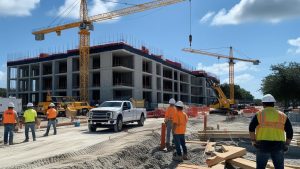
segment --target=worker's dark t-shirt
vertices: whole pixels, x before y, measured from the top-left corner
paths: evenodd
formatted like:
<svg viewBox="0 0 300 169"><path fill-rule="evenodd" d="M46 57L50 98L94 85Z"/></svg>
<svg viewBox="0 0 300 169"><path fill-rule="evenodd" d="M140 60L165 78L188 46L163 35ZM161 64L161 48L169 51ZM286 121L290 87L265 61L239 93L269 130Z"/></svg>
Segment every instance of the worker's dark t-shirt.
<svg viewBox="0 0 300 169"><path fill-rule="evenodd" d="M279 141L261 141L257 142L257 147L261 150L267 152L278 151L283 150L283 149L285 142ZM293 129L290 121L288 117L286 120L284 131L285 129L286 134L286 138L288 139L292 139L293 137ZM249 132L255 132L256 127L259 125L257 117L257 115L255 115L252 119L249 126Z"/></svg>

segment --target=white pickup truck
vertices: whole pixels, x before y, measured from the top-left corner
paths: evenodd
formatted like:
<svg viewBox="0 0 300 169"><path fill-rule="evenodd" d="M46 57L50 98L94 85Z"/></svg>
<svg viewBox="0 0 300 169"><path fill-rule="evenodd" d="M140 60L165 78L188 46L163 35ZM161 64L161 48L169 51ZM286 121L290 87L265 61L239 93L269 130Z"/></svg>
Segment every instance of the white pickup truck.
<svg viewBox="0 0 300 169"><path fill-rule="evenodd" d="M129 101L107 101L102 103L99 107L91 109L88 113L88 127L90 132L95 132L97 128L100 128L105 127L114 129L115 132L121 131L122 129L123 124L134 123L132 122L137 122L139 126L143 126L147 116L146 109L142 108L134 108L131 102Z"/></svg>

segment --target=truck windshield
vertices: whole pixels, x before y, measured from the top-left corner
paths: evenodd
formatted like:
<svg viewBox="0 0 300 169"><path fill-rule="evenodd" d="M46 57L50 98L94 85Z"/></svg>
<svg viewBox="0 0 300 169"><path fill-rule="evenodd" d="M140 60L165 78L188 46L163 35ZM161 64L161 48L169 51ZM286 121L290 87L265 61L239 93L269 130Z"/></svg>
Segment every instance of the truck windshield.
<svg viewBox="0 0 300 169"><path fill-rule="evenodd" d="M121 107L122 103L123 102L105 102L101 104L100 107Z"/></svg>

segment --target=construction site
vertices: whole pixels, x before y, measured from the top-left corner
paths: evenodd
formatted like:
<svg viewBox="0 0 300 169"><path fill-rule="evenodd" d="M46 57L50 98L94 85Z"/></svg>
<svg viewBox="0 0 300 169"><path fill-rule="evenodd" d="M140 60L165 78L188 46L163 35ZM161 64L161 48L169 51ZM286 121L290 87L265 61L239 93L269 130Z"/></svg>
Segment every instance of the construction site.
<svg viewBox="0 0 300 169"><path fill-rule="evenodd" d="M284 147L281 151L284 159L282 167L288 169L300 169L300 110L299 87L286 96L291 98L277 97L277 88L290 88L282 84L273 86L274 90L269 89L273 85L266 84L279 72L283 71L284 64L278 67L270 66L273 73L261 80L260 89L253 92L260 92L259 98L251 95L254 89L249 92L245 90L244 95L240 94L243 89L235 85L242 83L237 74L240 70L240 63L253 66L247 70L259 74L254 66L266 65L264 58L258 56L253 58L236 56L238 52L231 46L226 49L228 54L213 52L209 49L196 49L201 45L193 43L192 28L192 0L156 0L136 3L128 1L101 1L97 3L109 3L128 6L127 7L95 14L94 10L89 9L92 3L87 0L74 0L65 13L70 14L75 7L79 20L32 30L32 41L47 41L46 35L53 34L59 36L70 29L78 29L78 34L72 35L79 39L77 46L56 52L48 52L40 51L34 55L9 58L6 62L6 97L0 98L0 169L97 169L200 169L256 169L260 160L258 156L262 148L257 146L260 141L280 142ZM98 23L106 22L137 13L142 13L156 9L166 8L175 5L188 7L190 30L188 40L189 47L183 47L179 50L188 57L212 58L225 61L226 73L219 70L219 74L227 76L225 80L212 69L201 67L193 68L186 66L184 62L154 51L146 45L130 43L123 37L105 42L91 45L91 36ZM178 155L178 147L183 144L178 135L183 136L188 152L182 155ZM13 125L13 142L7 142L8 125ZM271 169L278 168L269 156L265 168ZM15 122L7 121L8 113L12 108L15 113ZM27 120L29 111L37 112L32 121ZM183 133L178 133L178 129L184 122L180 120L186 120ZM269 117L264 113L271 108L275 118ZM297 79L286 74L283 75L286 81ZM205 16L200 20L201 24L213 16ZM35 133L31 127L28 140L28 127L32 123ZM300 70L297 66L292 74L298 74ZM254 133L250 128L257 122ZM52 135L51 123L56 127ZM222 12L210 14L218 17ZM174 113L172 117L168 117L171 109ZM284 137L277 141L278 133ZM49 116L54 108L55 116ZM179 118L177 124L174 117ZM267 136L273 138L265 140ZM189 58L180 58L185 61ZM255 82L255 76L251 80Z"/></svg>

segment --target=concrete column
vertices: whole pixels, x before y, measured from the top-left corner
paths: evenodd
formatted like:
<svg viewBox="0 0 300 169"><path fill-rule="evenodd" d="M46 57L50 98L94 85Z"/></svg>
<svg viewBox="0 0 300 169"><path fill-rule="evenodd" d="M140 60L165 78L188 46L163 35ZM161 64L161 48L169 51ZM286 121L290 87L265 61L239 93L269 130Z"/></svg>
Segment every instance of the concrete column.
<svg viewBox="0 0 300 169"><path fill-rule="evenodd" d="M19 90L20 92L19 87L20 73L20 66L17 66L17 72L16 85L16 91L19 95Z"/></svg>
<svg viewBox="0 0 300 169"><path fill-rule="evenodd" d="M209 95L208 97L207 88L206 82L207 83L205 78L202 78L203 92L203 96L205 99L204 100L204 104L208 105L206 104L208 104Z"/></svg>
<svg viewBox="0 0 300 169"><path fill-rule="evenodd" d="M42 89L43 91L42 86L42 81L43 67L41 61L39 64L39 101L44 101L46 100L42 100Z"/></svg>
<svg viewBox="0 0 300 169"><path fill-rule="evenodd" d="M133 97L135 99L141 99L143 98L143 94L142 77L143 65L143 61L142 56L136 55L133 56L134 60L134 67L133 78L134 82Z"/></svg>
<svg viewBox="0 0 300 169"><path fill-rule="evenodd" d="M31 90L32 92L32 84L31 79L32 75L31 77L31 70L32 66L31 63L28 67L29 71L28 69L29 76L28 74L28 89L27 87L28 95L28 99L31 103L32 101L31 92L32 94Z"/></svg>
<svg viewBox="0 0 300 169"><path fill-rule="evenodd" d="M151 83L152 87L152 93L151 91L152 95L152 103L157 103L157 84L156 69L156 62L152 61L152 77L151 75L152 81L152 85Z"/></svg>
<svg viewBox="0 0 300 169"><path fill-rule="evenodd" d="M54 60L51 62L52 66L52 95L57 95L55 94L56 88L55 83L56 85L57 81L55 77L55 71L56 73L55 68L55 60Z"/></svg>
<svg viewBox="0 0 300 169"><path fill-rule="evenodd" d="M68 57L67 60L67 96L72 96L72 80L73 82L72 77L73 79L72 72L72 67L73 63L72 61L72 57Z"/></svg>
<svg viewBox="0 0 300 169"><path fill-rule="evenodd" d="M10 74L11 70L9 69L12 67L7 67L7 90L6 97L7 97L11 94L10 91L11 88L10 83L10 77L11 79Z"/></svg>
<svg viewBox="0 0 300 169"><path fill-rule="evenodd" d="M112 100L113 98L113 80L112 61L112 52L103 52L105 53L101 53L100 62L101 69L100 76L100 98L101 102L103 101Z"/></svg>
<svg viewBox="0 0 300 169"><path fill-rule="evenodd" d="M191 103L191 75L188 75L188 103Z"/></svg>

